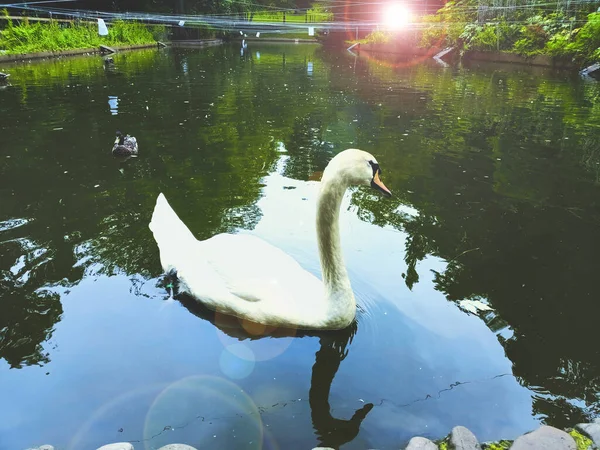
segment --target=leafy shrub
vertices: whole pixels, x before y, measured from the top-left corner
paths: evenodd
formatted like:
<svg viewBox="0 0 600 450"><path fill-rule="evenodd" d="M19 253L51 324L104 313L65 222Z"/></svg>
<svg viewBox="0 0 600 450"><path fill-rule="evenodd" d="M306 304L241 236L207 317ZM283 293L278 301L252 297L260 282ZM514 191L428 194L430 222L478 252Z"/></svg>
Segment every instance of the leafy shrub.
<svg viewBox="0 0 600 450"><path fill-rule="evenodd" d="M588 19L585 25L576 33L574 41L569 45L569 49L573 51L577 55L586 58L593 57L594 54L600 46L600 13L593 13L588 15Z"/></svg>
<svg viewBox="0 0 600 450"><path fill-rule="evenodd" d="M548 39L548 35L542 25L538 24L530 24L522 27L520 31L521 38L516 41L513 46L513 51L519 54L526 55L531 55L540 52L544 47Z"/></svg>
<svg viewBox="0 0 600 450"><path fill-rule="evenodd" d="M358 41L362 44L383 43L388 43L391 39L391 34L387 32L381 31L374 31L369 34L363 39Z"/></svg>
<svg viewBox="0 0 600 450"><path fill-rule="evenodd" d="M468 24L465 28L460 37L464 40L465 48L475 50L495 50L498 46L498 37L496 33L496 26L489 24L480 25L474 24Z"/></svg>
<svg viewBox="0 0 600 450"><path fill-rule="evenodd" d="M571 42L570 37L568 33L561 32L552 36L545 44L544 51L551 56L560 57L569 55L573 53L570 48Z"/></svg>

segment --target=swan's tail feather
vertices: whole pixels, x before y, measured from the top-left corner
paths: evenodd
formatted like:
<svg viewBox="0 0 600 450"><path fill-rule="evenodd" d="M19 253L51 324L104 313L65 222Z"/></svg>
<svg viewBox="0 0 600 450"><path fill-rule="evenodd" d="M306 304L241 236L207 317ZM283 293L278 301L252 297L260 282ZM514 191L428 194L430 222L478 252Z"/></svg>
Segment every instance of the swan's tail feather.
<svg viewBox="0 0 600 450"><path fill-rule="evenodd" d="M197 241L189 229L180 219L167 201L163 193L159 193L149 226L149 227L159 248L161 265L164 271L168 273L177 270L177 261L185 250L192 250L193 244Z"/></svg>

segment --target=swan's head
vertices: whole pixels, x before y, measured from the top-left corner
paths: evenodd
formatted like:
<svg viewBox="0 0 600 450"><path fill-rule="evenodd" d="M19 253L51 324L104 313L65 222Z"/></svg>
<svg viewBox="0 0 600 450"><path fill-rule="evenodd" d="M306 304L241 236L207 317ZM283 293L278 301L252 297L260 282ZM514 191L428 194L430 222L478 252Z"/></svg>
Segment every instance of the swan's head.
<svg viewBox="0 0 600 450"><path fill-rule="evenodd" d="M330 179L338 180L348 186L355 185L365 185L370 186L389 198L392 194L380 179L381 169L375 157L368 152L357 149L348 149L339 153L330 161L323 174L323 181Z"/></svg>

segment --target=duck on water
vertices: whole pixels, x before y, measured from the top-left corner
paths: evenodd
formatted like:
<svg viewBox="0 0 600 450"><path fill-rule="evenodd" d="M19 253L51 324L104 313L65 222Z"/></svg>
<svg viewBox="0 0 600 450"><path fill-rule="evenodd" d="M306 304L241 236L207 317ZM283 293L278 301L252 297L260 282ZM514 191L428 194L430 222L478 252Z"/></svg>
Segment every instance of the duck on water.
<svg viewBox="0 0 600 450"><path fill-rule="evenodd" d="M124 135L119 131L117 131L112 153L115 156L138 156L138 146L136 138L129 135Z"/></svg>

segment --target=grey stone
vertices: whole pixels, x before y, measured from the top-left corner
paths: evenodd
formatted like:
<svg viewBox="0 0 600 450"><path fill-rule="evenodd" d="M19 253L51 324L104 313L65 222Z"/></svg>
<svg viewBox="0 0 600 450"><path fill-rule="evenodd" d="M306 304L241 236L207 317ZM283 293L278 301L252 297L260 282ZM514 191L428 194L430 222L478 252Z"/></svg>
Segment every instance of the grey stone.
<svg viewBox="0 0 600 450"><path fill-rule="evenodd" d="M470 430L465 427L461 426L457 426L452 429L450 440L450 448L458 450L481 450L481 447L476 437Z"/></svg>
<svg viewBox="0 0 600 450"><path fill-rule="evenodd" d="M584 423L578 424L575 428L583 434L589 437L593 441L596 446L600 447L600 423Z"/></svg>
<svg viewBox="0 0 600 450"><path fill-rule="evenodd" d="M438 446L428 439L421 437L413 437L409 442L405 450L438 450Z"/></svg>
<svg viewBox="0 0 600 450"><path fill-rule="evenodd" d="M576 450L577 448L575 441L570 435L563 431L553 427L542 425L541 427L534 431L521 436L516 439L510 449L514 450Z"/></svg>
<svg viewBox="0 0 600 450"><path fill-rule="evenodd" d="M600 424L600 417L596 418L595 418L593 422L596 423Z"/></svg>
<svg viewBox="0 0 600 450"><path fill-rule="evenodd" d="M99 450L134 450L134 448L132 444L127 442L122 442L118 443L108 444L96 449Z"/></svg>
<svg viewBox="0 0 600 450"><path fill-rule="evenodd" d="M167 445L162 447L158 450L196 450L195 448L185 444L169 444Z"/></svg>

